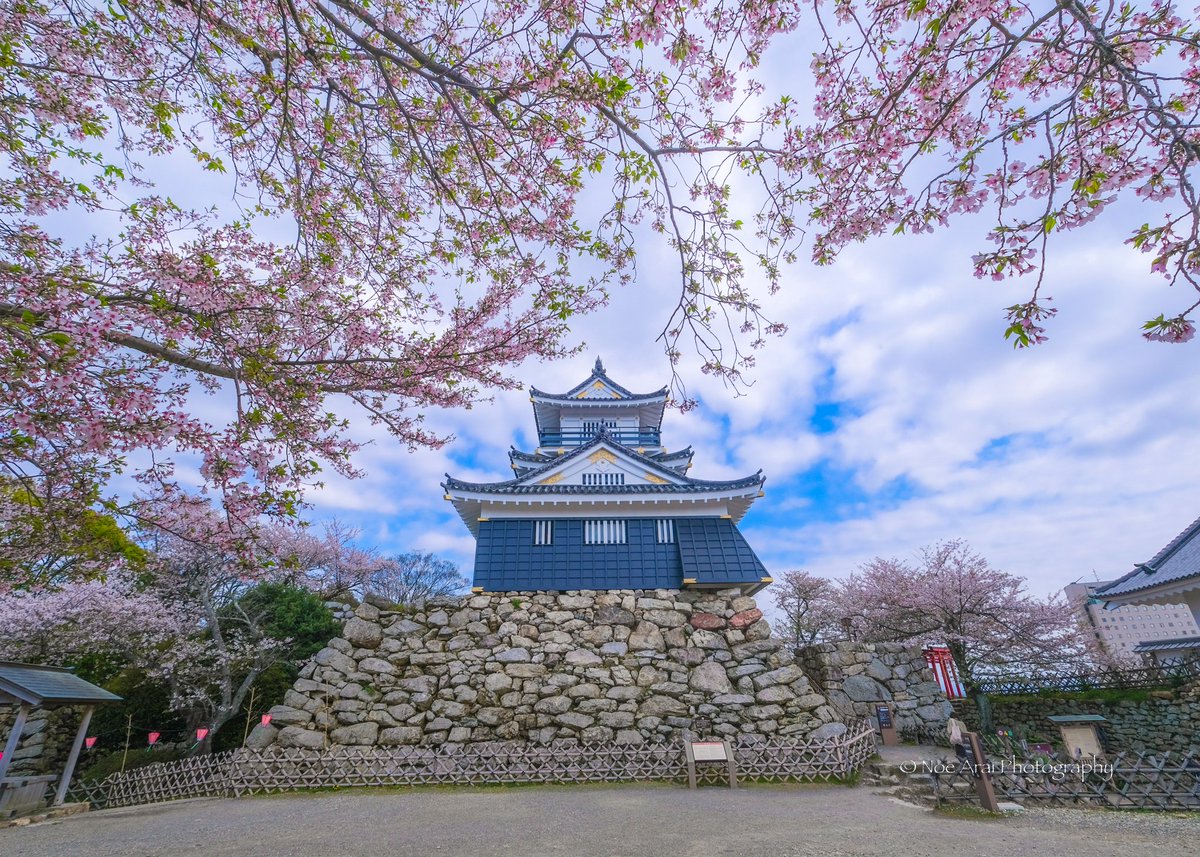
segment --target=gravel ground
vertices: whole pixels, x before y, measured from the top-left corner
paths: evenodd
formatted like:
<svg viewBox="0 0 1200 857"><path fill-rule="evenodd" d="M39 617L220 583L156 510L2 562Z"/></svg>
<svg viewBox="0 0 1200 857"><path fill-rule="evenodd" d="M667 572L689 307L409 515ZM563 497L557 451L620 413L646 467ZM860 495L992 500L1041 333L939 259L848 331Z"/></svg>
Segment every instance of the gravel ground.
<svg viewBox="0 0 1200 857"><path fill-rule="evenodd" d="M1200 851L1200 816L1049 809L1034 809L1016 817L995 819L964 813L941 815L870 793L869 789L834 786L753 786L732 792L711 787L694 792L674 786L630 785L330 792L232 800L200 800L91 813L41 825L0 830L0 856L9 857L200 855L339 855L488 855L492 857L614 857L620 855L679 857L797 857L801 855L883 855L909 857L955 853L1089 857L1140 855L1195 857Z"/></svg>

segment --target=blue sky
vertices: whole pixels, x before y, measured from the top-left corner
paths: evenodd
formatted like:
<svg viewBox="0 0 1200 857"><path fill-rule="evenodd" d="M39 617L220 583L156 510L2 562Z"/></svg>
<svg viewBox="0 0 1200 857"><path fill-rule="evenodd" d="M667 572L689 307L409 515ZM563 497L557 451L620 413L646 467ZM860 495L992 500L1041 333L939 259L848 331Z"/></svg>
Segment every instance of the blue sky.
<svg viewBox="0 0 1200 857"><path fill-rule="evenodd" d="M700 407L687 415L669 412L663 429L668 447L695 446L695 477L726 479L764 469L768 488L741 526L773 574L797 567L839 578L875 555L907 557L940 538L963 537L1000 568L1028 577L1034 592L1051 592L1080 577L1119 575L1149 557L1200 513L1200 398L1195 394L1200 341L1178 347L1144 342L1138 332L1142 320L1188 305L1190 295L1170 292L1123 240L1147 215L1135 201L1115 206L1084 230L1054 237L1044 288L1061 312L1048 326L1050 343L1017 353L1003 339L1004 307L1028 298L1029 282L975 280L970 257L985 245L987 212L932 235L884 237L847 249L835 264L819 269L803 260L784 273L782 292L763 301L767 315L790 325L790 332L760 351L753 386L741 396L701 373L690 355L678 369ZM443 473L480 480L509 478L508 445L533 446L533 421L526 392L512 390L473 410L427 413L428 425L456 438L443 450L410 452L370 425L363 414L346 409L356 436L367 443L356 464L368 475L355 483L335 478L309 494L312 521L340 518L359 527L362 542L384 552L431 549L470 569L474 542L441 493ZM637 283L614 294L608 307L575 323L571 340L587 348L574 361L526 364L514 374L544 390L565 390L584 378L599 355L615 380L634 390L654 390L668 381L671 370L656 339L676 301L679 278L666 245L649 236L642 245ZM170 159L158 166L163 188L186 202L229 203L218 179ZM199 404L214 419L222 419L220 397Z"/></svg>
<svg viewBox="0 0 1200 857"><path fill-rule="evenodd" d="M1079 577L1111 577L1148 558L1199 513L1195 487L1200 471L1200 407L1194 394L1197 347L1146 343L1137 328L1172 298L1122 243L1122 218L1115 215L1063 240L1053 251L1046 280L1061 314L1050 324L1050 343L1018 352L1003 340L1003 308L1023 297L1026 284L981 282L972 277L970 259L986 224L980 219L931 236L882 238L849 250L831 267L797 264L768 308L792 329L761 352L753 387L739 397L685 362L680 371L701 406L686 415L670 412L664 424L664 444L696 447L695 477L737 477L764 468L767 490L741 526L773 574L798 567L839 578L875 555L907 557L938 538L963 537L997 566L1028 577L1033 591L1050 592ZM353 484L335 480L311 494L313 520L337 516L360 527L363 542L385 551L434 550L470 568L474 542L437 487L444 472L472 479L508 479L508 445L531 446L533 421L526 391L500 392L490 405L468 411L429 413L429 423L456 437L444 450L409 453L363 427L358 436L371 441L359 461L369 476ZM566 390L587 375L597 355L617 382L640 392L666 384L670 369L654 340L672 304L673 273L650 244L636 285L615 294L609 307L576 323L574 336L587 350L573 361L526 364L517 375L544 390Z"/></svg>

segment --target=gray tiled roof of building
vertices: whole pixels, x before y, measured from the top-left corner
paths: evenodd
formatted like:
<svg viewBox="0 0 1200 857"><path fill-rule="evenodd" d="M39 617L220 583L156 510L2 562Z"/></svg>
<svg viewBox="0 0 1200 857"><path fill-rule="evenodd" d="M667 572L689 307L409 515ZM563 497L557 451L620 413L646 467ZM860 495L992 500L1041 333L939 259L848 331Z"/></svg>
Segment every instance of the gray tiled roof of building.
<svg viewBox="0 0 1200 857"><path fill-rule="evenodd" d="M576 395L598 380L620 394L623 398L618 401L641 400L651 400L665 397L669 390L665 386L651 393L640 394L634 393L613 381L605 372L602 362L597 358L592 374L582 382L564 393L558 394L545 392L533 387L529 388L531 395L539 398L578 402ZM611 403L612 400L602 400Z"/></svg>
<svg viewBox="0 0 1200 857"><path fill-rule="evenodd" d="M601 431L587 443L583 444L539 467L524 470L518 478L490 483L476 483L459 480L447 474L442 486L446 490L454 489L516 494L597 494L686 493L760 486L766 481L761 470L752 475L735 480L719 481L693 479L651 457L612 440L606 429ZM641 485L575 485L558 483L545 485L522 483L540 473L581 456L605 442L637 461L648 469L669 477L684 480L682 484L660 483Z"/></svg>
<svg viewBox="0 0 1200 857"><path fill-rule="evenodd" d="M1134 646L1134 651L1139 653L1143 652L1160 651L1179 649L1200 649L1200 636L1143 641Z"/></svg>
<svg viewBox="0 0 1200 857"><path fill-rule="evenodd" d="M1096 592L1100 598L1122 595L1161 585L1195 578L1200 582L1200 517L1164 547L1150 561L1138 565L1134 570Z"/></svg>
<svg viewBox="0 0 1200 857"><path fill-rule="evenodd" d="M120 697L77 676L64 668L0 661L0 692L8 693L18 699L35 705L108 702L121 701Z"/></svg>

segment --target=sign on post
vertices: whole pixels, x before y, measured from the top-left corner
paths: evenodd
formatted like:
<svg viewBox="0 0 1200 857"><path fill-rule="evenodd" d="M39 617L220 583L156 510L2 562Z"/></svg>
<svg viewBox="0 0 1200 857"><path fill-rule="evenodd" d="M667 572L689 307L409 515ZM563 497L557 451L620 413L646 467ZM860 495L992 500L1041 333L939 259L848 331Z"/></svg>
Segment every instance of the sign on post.
<svg viewBox="0 0 1200 857"><path fill-rule="evenodd" d="M876 707L876 714L881 734L882 740L884 746L898 746L900 742L897 733L894 723L890 706L883 704L878 704Z"/></svg>
<svg viewBox="0 0 1200 857"><path fill-rule="evenodd" d="M694 789L698 787L696 765L710 763L722 763L726 765L730 788L737 788L736 765L734 755L728 743L724 741L685 741L685 752L688 766L689 788Z"/></svg>

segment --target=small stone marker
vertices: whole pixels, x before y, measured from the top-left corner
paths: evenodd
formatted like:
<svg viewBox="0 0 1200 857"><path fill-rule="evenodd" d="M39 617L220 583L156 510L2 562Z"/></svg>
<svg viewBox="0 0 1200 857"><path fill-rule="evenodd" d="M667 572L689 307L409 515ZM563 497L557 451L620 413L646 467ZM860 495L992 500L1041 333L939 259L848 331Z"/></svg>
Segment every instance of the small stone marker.
<svg viewBox="0 0 1200 857"><path fill-rule="evenodd" d="M689 788L694 789L698 788L696 768L697 763L726 763L730 788L737 788L736 765L735 758L727 741L684 741L688 770Z"/></svg>

